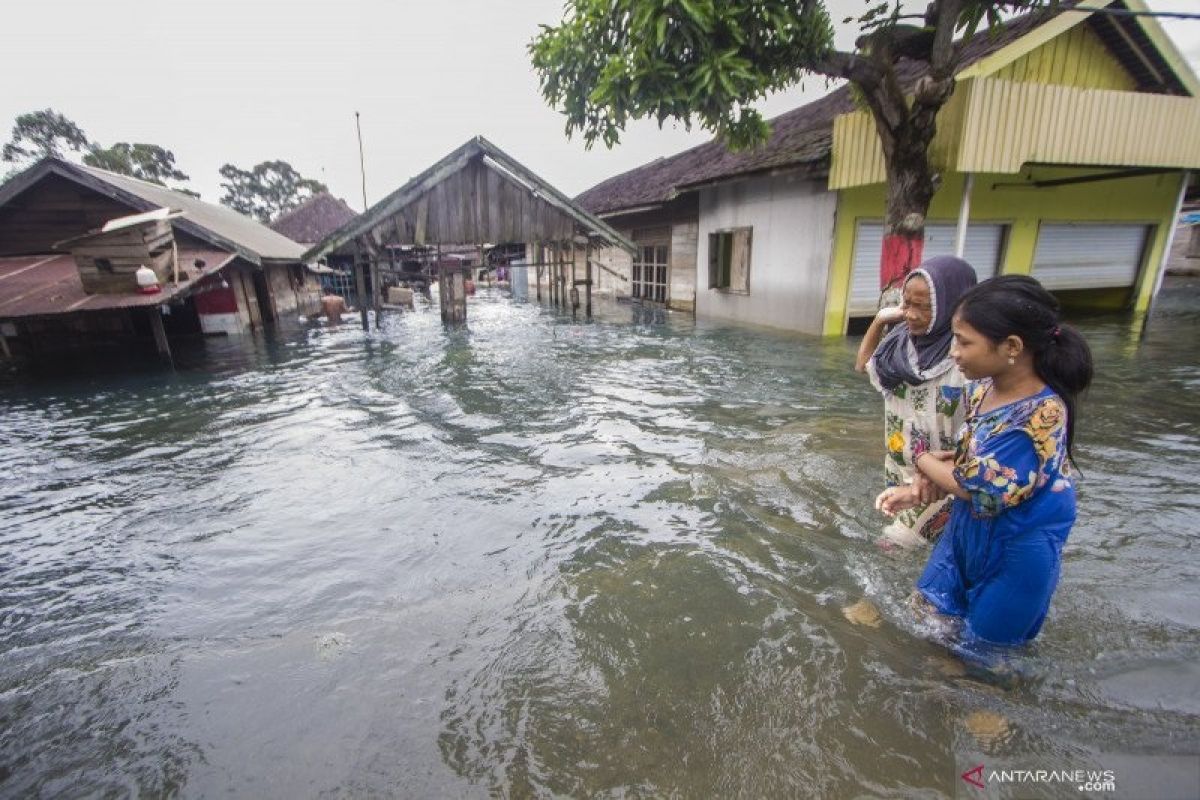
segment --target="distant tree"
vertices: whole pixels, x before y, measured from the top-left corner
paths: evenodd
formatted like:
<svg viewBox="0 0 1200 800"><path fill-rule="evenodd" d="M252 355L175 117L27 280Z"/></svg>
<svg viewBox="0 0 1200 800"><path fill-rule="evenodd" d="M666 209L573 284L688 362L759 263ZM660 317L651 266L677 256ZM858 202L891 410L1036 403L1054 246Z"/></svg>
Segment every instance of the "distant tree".
<svg viewBox="0 0 1200 800"><path fill-rule="evenodd" d="M300 205L318 193L328 190L322 182L302 177L288 162L278 160L263 162L246 171L228 163L220 168L220 174L225 180L221 185L225 192L220 202L228 207L266 223L279 215Z"/></svg>
<svg viewBox="0 0 1200 800"><path fill-rule="evenodd" d="M89 146L89 152L83 156L83 163L112 172L130 176L165 186L167 180L180 181L188 181L190 177L176 167L174 153L154 144L120 142L106 149L95 143Z"/></svg>
<svg viewBox="0 0 1200 800"><path fill-rule="evenodd" d="M62 157L66 150L81 151L87 148L89 143L85 134L76 124L59 113L49 108L20 115L16 118L12 131L12 140L5 145L0 153L0 160L23 167L48 156Z"/></svg>

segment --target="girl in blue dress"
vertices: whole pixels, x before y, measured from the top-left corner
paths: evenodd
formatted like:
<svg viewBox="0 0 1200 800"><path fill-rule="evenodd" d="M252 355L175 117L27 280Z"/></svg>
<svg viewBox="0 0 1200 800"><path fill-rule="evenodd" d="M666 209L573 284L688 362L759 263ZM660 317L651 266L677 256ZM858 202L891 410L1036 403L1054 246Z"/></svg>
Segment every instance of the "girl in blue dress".
<svg viewBox="0 0 1200 800"><path fill-rule="evenodd" d="M1078 396L1090 383L1093 371L1090 349L1080 333L1060 322L1058 301L1034 279L1027 276L1002 276L983 282L963 296L954 315L952 356L967 379L967 418L955 452L924 451L913 459L923 478L955 497L946 529L917 584L918 593L939 613L964 620L964 637L996 644L1019 644L1033 639L1041 628L1058 581L1062 548L1077 515L1070 465ZM877 506L890 515L919 502L920 482L911 486L893 487L879 496Z"/></svg>

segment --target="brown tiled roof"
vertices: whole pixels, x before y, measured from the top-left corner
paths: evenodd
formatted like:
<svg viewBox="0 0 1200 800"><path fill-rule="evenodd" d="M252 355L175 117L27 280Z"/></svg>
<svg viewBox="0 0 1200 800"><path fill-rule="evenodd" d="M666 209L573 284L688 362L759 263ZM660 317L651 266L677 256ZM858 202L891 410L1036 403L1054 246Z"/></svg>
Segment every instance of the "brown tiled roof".
<svg viewBox="0 0 1200 800"><path fill-rule="evenodd" d="M771 119L772 134L766 145L753 151L732 153L719 141L714 140L669 157L662 158L604 181L576 196L576 202L592 213L601 214L667 202L676 193L701 184L788 166L807 166L814 174L827 175L832 144L833 122L836 116L854 110L848 86L844 85L822 98ZM978 34L964 46L959 68L963 69L1004 47L1073 5L1073 0L1067 0L1054 9L1038 10L1011 20L999 31ZM911 86L925 71L926 63L902 59L896 67L902 85Z"/></svg>
<svg viewBox="0 0 1200 800"><path fill-rule="evenodd" d="M321 241L328 235L356 217L358 213L353 210L342 200L333 196L325 191L314 196L296 208L281 215L269 224L270 228L296 242L310 245Z"/></svg>

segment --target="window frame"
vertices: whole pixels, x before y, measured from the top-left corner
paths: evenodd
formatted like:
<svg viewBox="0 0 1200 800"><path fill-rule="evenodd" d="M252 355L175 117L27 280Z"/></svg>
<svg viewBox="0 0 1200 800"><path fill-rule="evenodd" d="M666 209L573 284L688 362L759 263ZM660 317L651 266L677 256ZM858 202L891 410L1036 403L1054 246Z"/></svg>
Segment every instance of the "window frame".
<svg viewBox="0 0 1200 800"><path fill-rule="evenodd" d="M709 289L729 294L749 295L751 288L751 271L753 247L753 226L740 226L711 231L708 235ZM739 237L744 238L744 247L738 248L738 242ZM740 269L736 269L739 256L744 262Z"/></svg>

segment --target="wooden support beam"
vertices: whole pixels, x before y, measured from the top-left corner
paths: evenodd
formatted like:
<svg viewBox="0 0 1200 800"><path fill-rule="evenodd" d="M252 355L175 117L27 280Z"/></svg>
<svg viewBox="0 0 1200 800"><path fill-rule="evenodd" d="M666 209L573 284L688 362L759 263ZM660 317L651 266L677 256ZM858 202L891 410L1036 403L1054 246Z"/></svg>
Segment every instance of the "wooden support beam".
<svg viewBox="0 0 1200 800"><path fill-rule="evenodd" d="M598 268L618 278L627 283L629 282L629 278L617 272L603 263L589 259L589 266L593 264Z"/></svg>
<svg viewBox="0 0 1200 800"><path fill-rule="evenodd" d="M368 263L370 274L373 302L373 306L375 313L375 326L377 330L381 328L382 304L382 296L378 257L371 255Z"/></svg>
<svg viewBox="0 0 1200 800"><path fill-rule="evenodd" d="M536 241L532 243L536 260L535 262L536 266L536 300L540 303L542 299L541 280L543 269L543 256L541 250L540 242Z"/></svg>
<svg viewBox="0 0 1200 800"><path fill-rule="evenodd" d="M357 236L354 240L354 263L353 270L356 283L356 290L361 316L361 324L364 331L369 331L369 325L365 281L362 269L362 248Z"/></svg>
<svg viewBox="0 0 1200 800"><path fill-rule="evenodd" d="M592 276L591 243L590 238L585 248L586 298L586 318L590 320L592 317Z"/></svg>
<svg viewBox="0 0 1200 800"><path fill-rule="evenodd" d="M150 325L154 338L157 351L161 358L168 364L173 366L173 361L169 343L166 336L162 320L161 306L153 306L147 309Z"/></svg>

